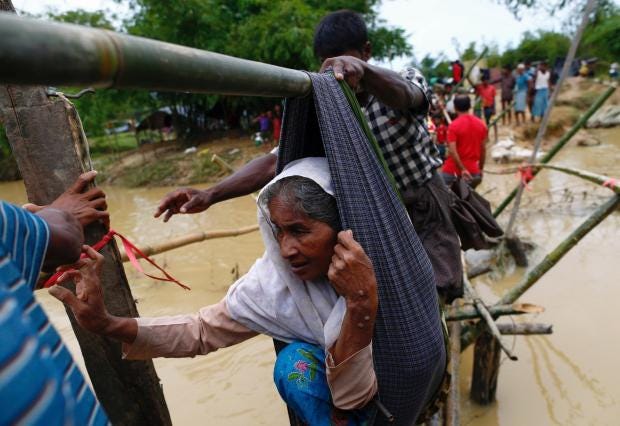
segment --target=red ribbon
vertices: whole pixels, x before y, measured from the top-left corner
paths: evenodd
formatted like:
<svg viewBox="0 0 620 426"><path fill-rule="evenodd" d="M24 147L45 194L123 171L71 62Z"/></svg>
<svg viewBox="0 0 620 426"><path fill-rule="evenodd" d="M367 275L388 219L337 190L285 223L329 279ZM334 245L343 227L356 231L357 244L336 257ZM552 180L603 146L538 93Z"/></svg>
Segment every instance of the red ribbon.
<svg viewBox="0 0 620 426"><path fill-rule="evenodd" d="M120 238L123 244L126 253L129 260L136 270L148 277L159 281L172 282L187 290L191 289L183 284L166 272L163 268L158 265L125 237L113 230L109 230L101 239L91 247L98 252L116 236ZM137 256L141 257L147 261L157 269L163 273L164 277L158 277L146 273L138 261ZM75 270L72 268L62 268L55 273L45 282L44 287L48 288L56 284L62 274L70 270ZM83 258L87 256L84 252L79 258Z"/></svg>
<svg viewBox="0 0 620 426"><path fill-rule="evenodd" d="M534 176L533 171L531 165L522 165L518 167L518 171L522 185L528 190L531 190L530 186L528 185L530 181L534 179Z"/></svg>
<svg viewBox="0 0 620 426"><path fill-rule="evenodd" d="M605 180L602 185L604 187L606 187L612 190L614 190L617 184L617 180L614 178L610 178L606 180Z"/></svg>

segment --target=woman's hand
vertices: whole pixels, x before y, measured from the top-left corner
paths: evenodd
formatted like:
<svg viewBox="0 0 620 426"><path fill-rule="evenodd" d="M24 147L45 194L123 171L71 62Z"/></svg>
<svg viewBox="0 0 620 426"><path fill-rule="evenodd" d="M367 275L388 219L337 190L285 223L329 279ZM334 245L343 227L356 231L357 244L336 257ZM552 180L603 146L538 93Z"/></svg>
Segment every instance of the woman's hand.
<svg viewBox="0 0 620 426"><path fill-rule="evenodd" d="M328 273L328 277L335 290L346 299L347 309L341 328L339 337L329 351L336 365L347 359L371 343L378 304L376 279L372 263L361 246L354 238L351 229L338 233L338 242L334 249L334 253Z"/></svg>
<svg viewBox="0 0 620 426"><path fill-rule="evenodd" d="M377 302L377 288L376 279L372 263L361 246L354 238L351 230L338 232L338 242L334 248L334 254L328 272L328 278L335 290L347 300L347 305L356 304L359 302L367 302L370 309L376 312Z"/></svg>
<svg viewBox="0 0 620 426"><path fill-rule="evenodd" d="M79 325L90 332L113 337L124 342L133 343L137 334L137 322L131 318L121 318L112 316L106 309L100 282L100 276L104 257L89 246L83 246L83 252L87 255L72 266L76 269L67 271L59 277L58 283L74 280L76 287L76 294L58 284L49 289L49 293L69 307L72 311Z"/></svg>

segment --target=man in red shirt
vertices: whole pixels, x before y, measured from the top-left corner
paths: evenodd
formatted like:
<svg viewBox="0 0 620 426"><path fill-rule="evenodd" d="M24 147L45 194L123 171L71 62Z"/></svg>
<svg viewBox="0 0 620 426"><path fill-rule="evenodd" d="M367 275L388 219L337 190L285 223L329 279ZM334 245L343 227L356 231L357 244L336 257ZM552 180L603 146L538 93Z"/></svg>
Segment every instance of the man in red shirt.
<svg viewBox="0 0 620 426"><path fill-rule="evenodd" d="M484 115L485 121L487 126L489 126L491 117L495 114L495 104L496 90L494 85L489 83L489 77L482 77L482 83L476 87L477 95L480 97ZM497 128L495 124L494 127L495 139L497 139Z"/></svg>
<svg viewBox="0 0 620 426"><path fill-rule="evenodd" d="M481 182L486 153L485 146L488 139L488 131L483 121L469 113L471 103L468 95L458 95L454 101L457 118L448 126L448 157L443 165L442 176L446 184L450 185L459 175L474 188Z"/></svg>
<svg viewBox="0 0 620 426"><path fill-rule="evenodd" d="M464 66L463 66L461 62L457 58L452 64L452 69L453 83L455 84L459 84L463 77Z"/></svg>

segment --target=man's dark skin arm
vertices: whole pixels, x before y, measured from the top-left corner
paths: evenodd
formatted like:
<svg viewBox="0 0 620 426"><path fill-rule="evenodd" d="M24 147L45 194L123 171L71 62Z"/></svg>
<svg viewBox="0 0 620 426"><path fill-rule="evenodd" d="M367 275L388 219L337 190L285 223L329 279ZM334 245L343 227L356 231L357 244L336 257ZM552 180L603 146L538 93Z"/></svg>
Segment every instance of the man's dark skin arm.
<svg viewBox="0 0 620 426"><path fill-rule="evenodd" d="M205 190L199 190L191 188L181 188L171 192L162 199L154 216L159 218L163 213L165 223L175 214L199 213L207 209L213 204L236 197L250 194L264 187L275 175L277 156L270 153L253 160L231 175L214 186Z"/></svg>
<svg viewBox="0 0 620 426"><path fill-rule="evenodd" d="M74 216L66 211L50 208L44 208L35 214L40 217L47 223L50 233L50 237L43 266L43 270L50 272L60 265L73 263L78 260L81 252L81 247L84 241L84 236L82 228Z"/></svg>
<svg viewBox="0 0 620 426"><path fill-rule="evenodd" d="M50 233L50 238L43 267L44 271L52 271L58 266L75 262L79 257L84 240L83 227L100 219L104 224L109 225L109 214L106 210L107 205L103 191L99 188L88 188L98 174L94 170L82 174L70 188L62 194L48 206L40 206L33 204L26 204L24 208L40 217L47 223Z"/></svg>
<svg viewBox="0 0 620 426"><path fill-rule="evenodd" d="M427 108L427 101L423 92L409 82L399 74L393 71L372 65L362 59L352 56L339 56L326 59L321 66L321 72L331 67L337 80L344 80L352 88L357 91L364 91L375 96L383 103L395 109L405 110L410 109Z"/></svg>

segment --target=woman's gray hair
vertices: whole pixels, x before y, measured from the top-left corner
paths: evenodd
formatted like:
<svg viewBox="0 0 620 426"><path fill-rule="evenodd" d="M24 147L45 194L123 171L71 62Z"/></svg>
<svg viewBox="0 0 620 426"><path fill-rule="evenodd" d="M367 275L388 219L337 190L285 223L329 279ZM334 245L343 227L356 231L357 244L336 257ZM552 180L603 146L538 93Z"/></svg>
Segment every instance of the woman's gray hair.
<svg viewBox="0 0 620 426"><path fill-rule="evenodd" d="M273 198L278 198L282 201L293 206L300 212L315 220L325 223L336 231L341 231L341 225L335 198L323 190L320 185L308 178L300 176L289 176L279 180L267 187L262 193L259 202L260 207L267 207Z"/></svg>

